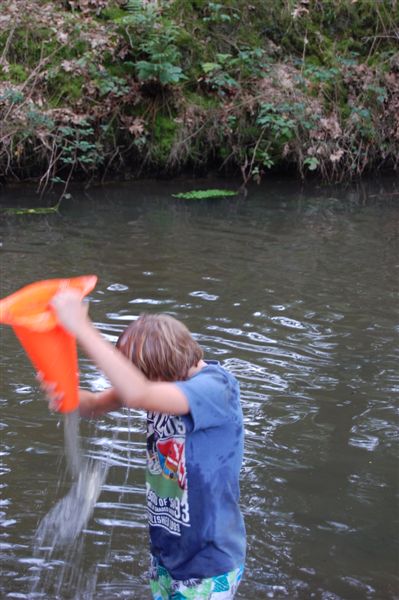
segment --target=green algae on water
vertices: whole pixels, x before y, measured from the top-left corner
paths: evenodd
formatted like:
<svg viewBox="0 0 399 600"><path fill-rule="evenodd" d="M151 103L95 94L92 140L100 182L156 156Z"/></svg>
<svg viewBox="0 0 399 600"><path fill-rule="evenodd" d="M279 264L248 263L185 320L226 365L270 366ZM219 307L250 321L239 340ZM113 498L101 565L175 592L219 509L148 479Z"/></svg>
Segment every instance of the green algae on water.
<svg viewBox="0 0 399 600"><path fill-rule="evenodd" d="M20 215L38 215L58 213L58 206L56 207L49 207L27 208L12 208L5 209L1 212L7 216Z"/></svg>
<svg viewBox="0 0 399 600"><path fill-rule="evenodd" d="M214 189L210 189L206 190L196 190L188 192L180 193L176 194L172 194L173 197L181 199L194 199L192 200L201 199L220 198L225 197L234 196L238 194L238 192L232 190Z"/></svg>

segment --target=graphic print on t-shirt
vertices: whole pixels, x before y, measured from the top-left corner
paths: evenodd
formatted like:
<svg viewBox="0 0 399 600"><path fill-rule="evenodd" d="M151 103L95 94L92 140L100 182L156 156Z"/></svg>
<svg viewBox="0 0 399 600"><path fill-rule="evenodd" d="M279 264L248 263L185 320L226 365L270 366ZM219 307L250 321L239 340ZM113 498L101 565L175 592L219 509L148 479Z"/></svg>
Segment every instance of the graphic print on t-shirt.
<svg viewBox="0 0 399 600"><path fill-rule="evenodd" d="M172 534L181 536L181 526L190 527L188 504L187 483L185 461L185 439L186 431L185 426L181 418L159 413L149 412L147 418L147 473L146 477L147 497L147 503L150 525L162 527Z"/></svg>

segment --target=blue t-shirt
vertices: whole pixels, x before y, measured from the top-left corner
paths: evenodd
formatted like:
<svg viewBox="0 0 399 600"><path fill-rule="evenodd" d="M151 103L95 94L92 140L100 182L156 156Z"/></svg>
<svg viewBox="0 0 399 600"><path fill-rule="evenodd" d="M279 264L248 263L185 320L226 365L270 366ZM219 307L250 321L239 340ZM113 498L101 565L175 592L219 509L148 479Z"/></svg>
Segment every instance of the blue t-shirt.
<svg viewBox="0 0 399 600"><path fill-rule="evenodd" d="M151 552L169 572L174 579L207 578L230 571L245 563L245 531L243 519L239 506L239 480L243 451L243 421L238 382L234 377L223 369L217 361L207 361L207 365L187 381L175 382L187 398L190 408L189 414L179 417L157 413L147 413L147 472L146 479L148 515L150 528Z"/></svg>

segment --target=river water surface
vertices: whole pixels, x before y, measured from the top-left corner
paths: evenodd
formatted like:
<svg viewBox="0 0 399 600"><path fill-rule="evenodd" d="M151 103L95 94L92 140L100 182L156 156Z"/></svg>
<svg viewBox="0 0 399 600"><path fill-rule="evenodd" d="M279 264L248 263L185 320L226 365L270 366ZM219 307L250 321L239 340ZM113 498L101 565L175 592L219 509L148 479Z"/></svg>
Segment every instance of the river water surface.
<svg viewBox="0 0 399 600"><path fill-rule="evenodd" d="M248 554L245 577L237 597L243 599L393 600L398 597L398 520L397 399L399 387L398 362L399 200L394 182L370 183L348 188L301 188L298 183L276 181L249 190L247 197L197 202L173 199L172 193L199 187L220 187L221 182L172 181L123 184L73 193L73 199L64 202L60 215L8 217L1 222L2 246L1 297L39 279L95 273L100 281L91 296L91 316L103 334L113 342L131 319L143 312L169 312L185 322L211 359L217 359L240 380L246 431L245 461L242 473L242 505L248 533ZM1 328L1 508L2 536L0 597L9 598L88 599L149 598L146 576L148 544L144 503L145 421L140 411L113 413L95 422L81 422L82 445L86 456L108 464L108 475L88 525L72 550L43 556L34 551L34 537L39 521L70 488L65 459L62 421L49 412L35 381L33 370L10 328ZM99 390L108 384L84 356L80 358L82 386ZM27 204L35 195L26 187L2 191L4 205Z"/></svg>

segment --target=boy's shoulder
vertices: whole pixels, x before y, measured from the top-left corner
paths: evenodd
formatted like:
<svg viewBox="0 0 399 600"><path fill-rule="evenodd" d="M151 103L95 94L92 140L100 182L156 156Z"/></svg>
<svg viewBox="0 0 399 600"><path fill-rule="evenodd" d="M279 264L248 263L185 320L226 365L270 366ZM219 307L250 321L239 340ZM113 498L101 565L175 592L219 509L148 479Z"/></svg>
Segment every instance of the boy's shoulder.
<svg viewBox="0 0 399 600"><path fill-rule="evenodd" d="M189 379L187 381L194 383L203 384L213 382L220 385L227 385L230 387L238 384L237 380L234 375L224 368L218 360L205 360L205 366Z"/></svg>
<svg viewBox="0 0 399 600"><path fill-rule="evenodd" d="M198 375L203 374L220 374L230 378L235 378L232 374L224 368L220 362L216 360L204 360L205 366L197 373Z"/></svg>
<svg viewBox="0 0 399 600"><path fill-rule="evenodd" d="M212 427L225 427L242 423L242 412L240 402L240 393L238 383L234 376L222 367L218 361L206 361L205 366L190 378L177 384L185 395L189 406L189 413L185 419L189 426L190 430L206 429Z"/></svg>

